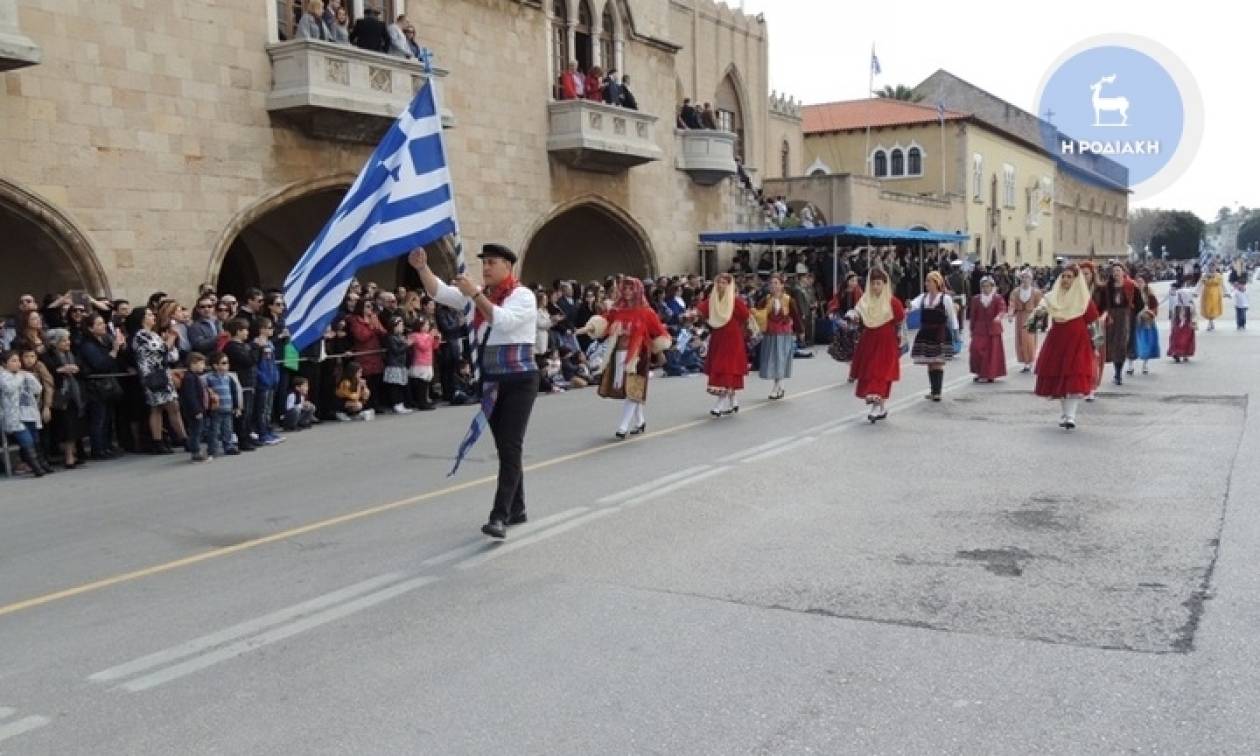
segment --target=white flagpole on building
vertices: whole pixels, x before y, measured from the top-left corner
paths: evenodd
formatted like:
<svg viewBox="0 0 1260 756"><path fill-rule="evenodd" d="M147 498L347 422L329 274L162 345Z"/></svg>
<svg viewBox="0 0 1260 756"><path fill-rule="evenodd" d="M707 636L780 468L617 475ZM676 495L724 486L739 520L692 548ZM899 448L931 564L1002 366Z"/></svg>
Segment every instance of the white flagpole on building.
<svg viewBox="0 0 1260 756"><path fill-rule="evenodd" d="M946 144L945 125L945 108L943 102L938 102L938 111L940 122L941 148L941 197L944 198L947 192L946 171L946 161L945 148Z"/></svg>

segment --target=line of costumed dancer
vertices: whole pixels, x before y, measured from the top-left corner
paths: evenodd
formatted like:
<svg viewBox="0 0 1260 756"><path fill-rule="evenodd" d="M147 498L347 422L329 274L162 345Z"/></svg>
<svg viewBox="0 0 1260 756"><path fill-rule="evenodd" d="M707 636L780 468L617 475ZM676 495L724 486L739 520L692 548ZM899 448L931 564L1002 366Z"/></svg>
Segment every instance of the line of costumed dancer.
<svg viewBox="0 0 1260 756"><path fill-rule="evenodd" d="M611 342L607 353L613 356L612 362L604 372L598 391L600 397L623 400L622 416L615 435L618 440L646 431L645 408L648 384L653 359L663 354L671 344L670 335L647 300L642 281L633 277L626 277L620 282L619 295L607 317L595 316L588 323L586 332L596 339L608 338Z"/></svg>

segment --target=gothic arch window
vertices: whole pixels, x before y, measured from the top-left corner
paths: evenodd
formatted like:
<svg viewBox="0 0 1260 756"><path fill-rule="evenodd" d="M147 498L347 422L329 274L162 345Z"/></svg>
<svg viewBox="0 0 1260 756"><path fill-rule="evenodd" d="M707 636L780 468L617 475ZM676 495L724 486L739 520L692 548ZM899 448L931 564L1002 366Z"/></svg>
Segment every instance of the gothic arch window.
<svg viewBox="0 0 1260 756"><path fill-rule="evenodd" d="M616 60L614 38L614 31L616 27L614 16L615 0L606 0L601 21L600 38L600 64L606 72L617 67Z"/></svg>
<svg viewBox="0 0 1260 756"><path fill-rule="evenodd" d="M911 147L907 153L907 174L911 176L921 176L923 172L922 163L922 152L920 148L916 147Z"/></svg>
<svg viewBox="0 0 1260 756"><path fill-rule="evenodd" d="M572 59L568 41L568 12L566 0L552 0L552 16L550 20L550 40L552 63L553 99L559 99L560 85L560 78L567 65Z"/></svg>
<svg viewBox="0 0 1260 756"><path fill-rule="evenodd" d="M746 164L745 146L746 146L744 113L738 88L731 72L726 75L717 89L714 105L717 111L717 117L719 128L736 134L735 156Z"/></svg>
<svg viewBox="0 0 1260 756"><path fill-rule="evenodd" d="M580 69L585 72L595 65L595 52L593 46L595 41L593 37L594 28L591 10L588 0L576 0L578 4L578 15L577 22L574 28L574 53Z"/></svg>
<svg viewBox="0 0 1260 756"><path fill-rule="evenodd" d="M891 176L896 177L900 177L905 175L905 165L904 152L899 148L894 148L891 153Z"/></svg>
<svg viewBox="0 0 1260 756"><path fill-rule="evenodd" d="M873 159L873 168L875 177L884 177L888 175L888 160L887 153L883 150L876 150Z"/></svg>
<svg viewBox="0 0 1260 756"><path fill-rule="evenodd" d="M781 153L781 178L788 178L790 175L790 143L785 139L782 144Z"/></svg>

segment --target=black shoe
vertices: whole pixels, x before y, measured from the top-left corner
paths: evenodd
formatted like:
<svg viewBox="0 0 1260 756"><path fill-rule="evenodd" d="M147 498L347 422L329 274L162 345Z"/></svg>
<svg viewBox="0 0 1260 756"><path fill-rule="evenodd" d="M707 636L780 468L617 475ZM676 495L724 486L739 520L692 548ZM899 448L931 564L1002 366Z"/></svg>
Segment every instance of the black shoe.
<svg viewBox="0 0 1260 756"><path fill-rule="evenodd" d="M504 539L506 536L506 528L504 524L501 520L496 520L492 519L482 526L481 532L486 535L498 539Z"/></svg>
<svg viewBox="0 0 1260 756"><path fill-rule="evenodd" d="M251 452L256 451L258 447L254 445L241 445L237 448L242 452Z"/></svg>
<svg viewBox="0 0 1260 756"><path fill-rule="evenodd" d="M1071 430L1075 429L1076 425L1075 420L1065 420L1062 427L1066 430Z"/></svg>
<svg viewBox="0 0 1260 756"><path fill-rule="evenodd" d="M630 435L639 435L644 433L646 428L646 423L644 422L639 425L638 427L630 431Z"/></svg>
<svg viewBox="0 0 1260 756"><path fill-rule="evenodd" d="M509 518L507 525L511 526L528 523L528 517L526 512L522 512L514 515Z"/></svg>
<svg viewBox="0 0 1260 756"><path fill-rule="evenodd" d="M936 402L940 402L942 399L940 394L934 394L930 397L932 401Z"/></svg>
<svg viewBox="0 0 1260 756"><path fill-rule="evenodd" d="M154 454L159 455L170 455L175 453L171 446L164 442L157 445L154 450Z"/></svg>

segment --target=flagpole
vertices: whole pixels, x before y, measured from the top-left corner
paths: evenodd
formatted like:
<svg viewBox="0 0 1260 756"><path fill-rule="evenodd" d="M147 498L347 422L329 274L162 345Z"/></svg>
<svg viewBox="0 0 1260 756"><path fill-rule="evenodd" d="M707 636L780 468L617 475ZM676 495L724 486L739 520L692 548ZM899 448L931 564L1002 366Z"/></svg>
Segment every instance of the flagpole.
<svg viewBox="0 0 1260 756"><path fill-rule="evenodd" d="M946 162L945 147L946 143L945 126L945 116L943 102L940 106L940 130L941 152L941 196L943 200L946 196L947 191L946 172Z"/></svg>
<svg viewBox="0 0 1260 756"><path fill-rule="evenodd" d="M870 133L871 129L869 109L868 114L865 135L864 170L866 170L866 175L874 175L870 165ZM868 60L868 88L864 99L871 99L873 95L874 64L875 56L874 43L872 43L870 57Z"/></svg>

